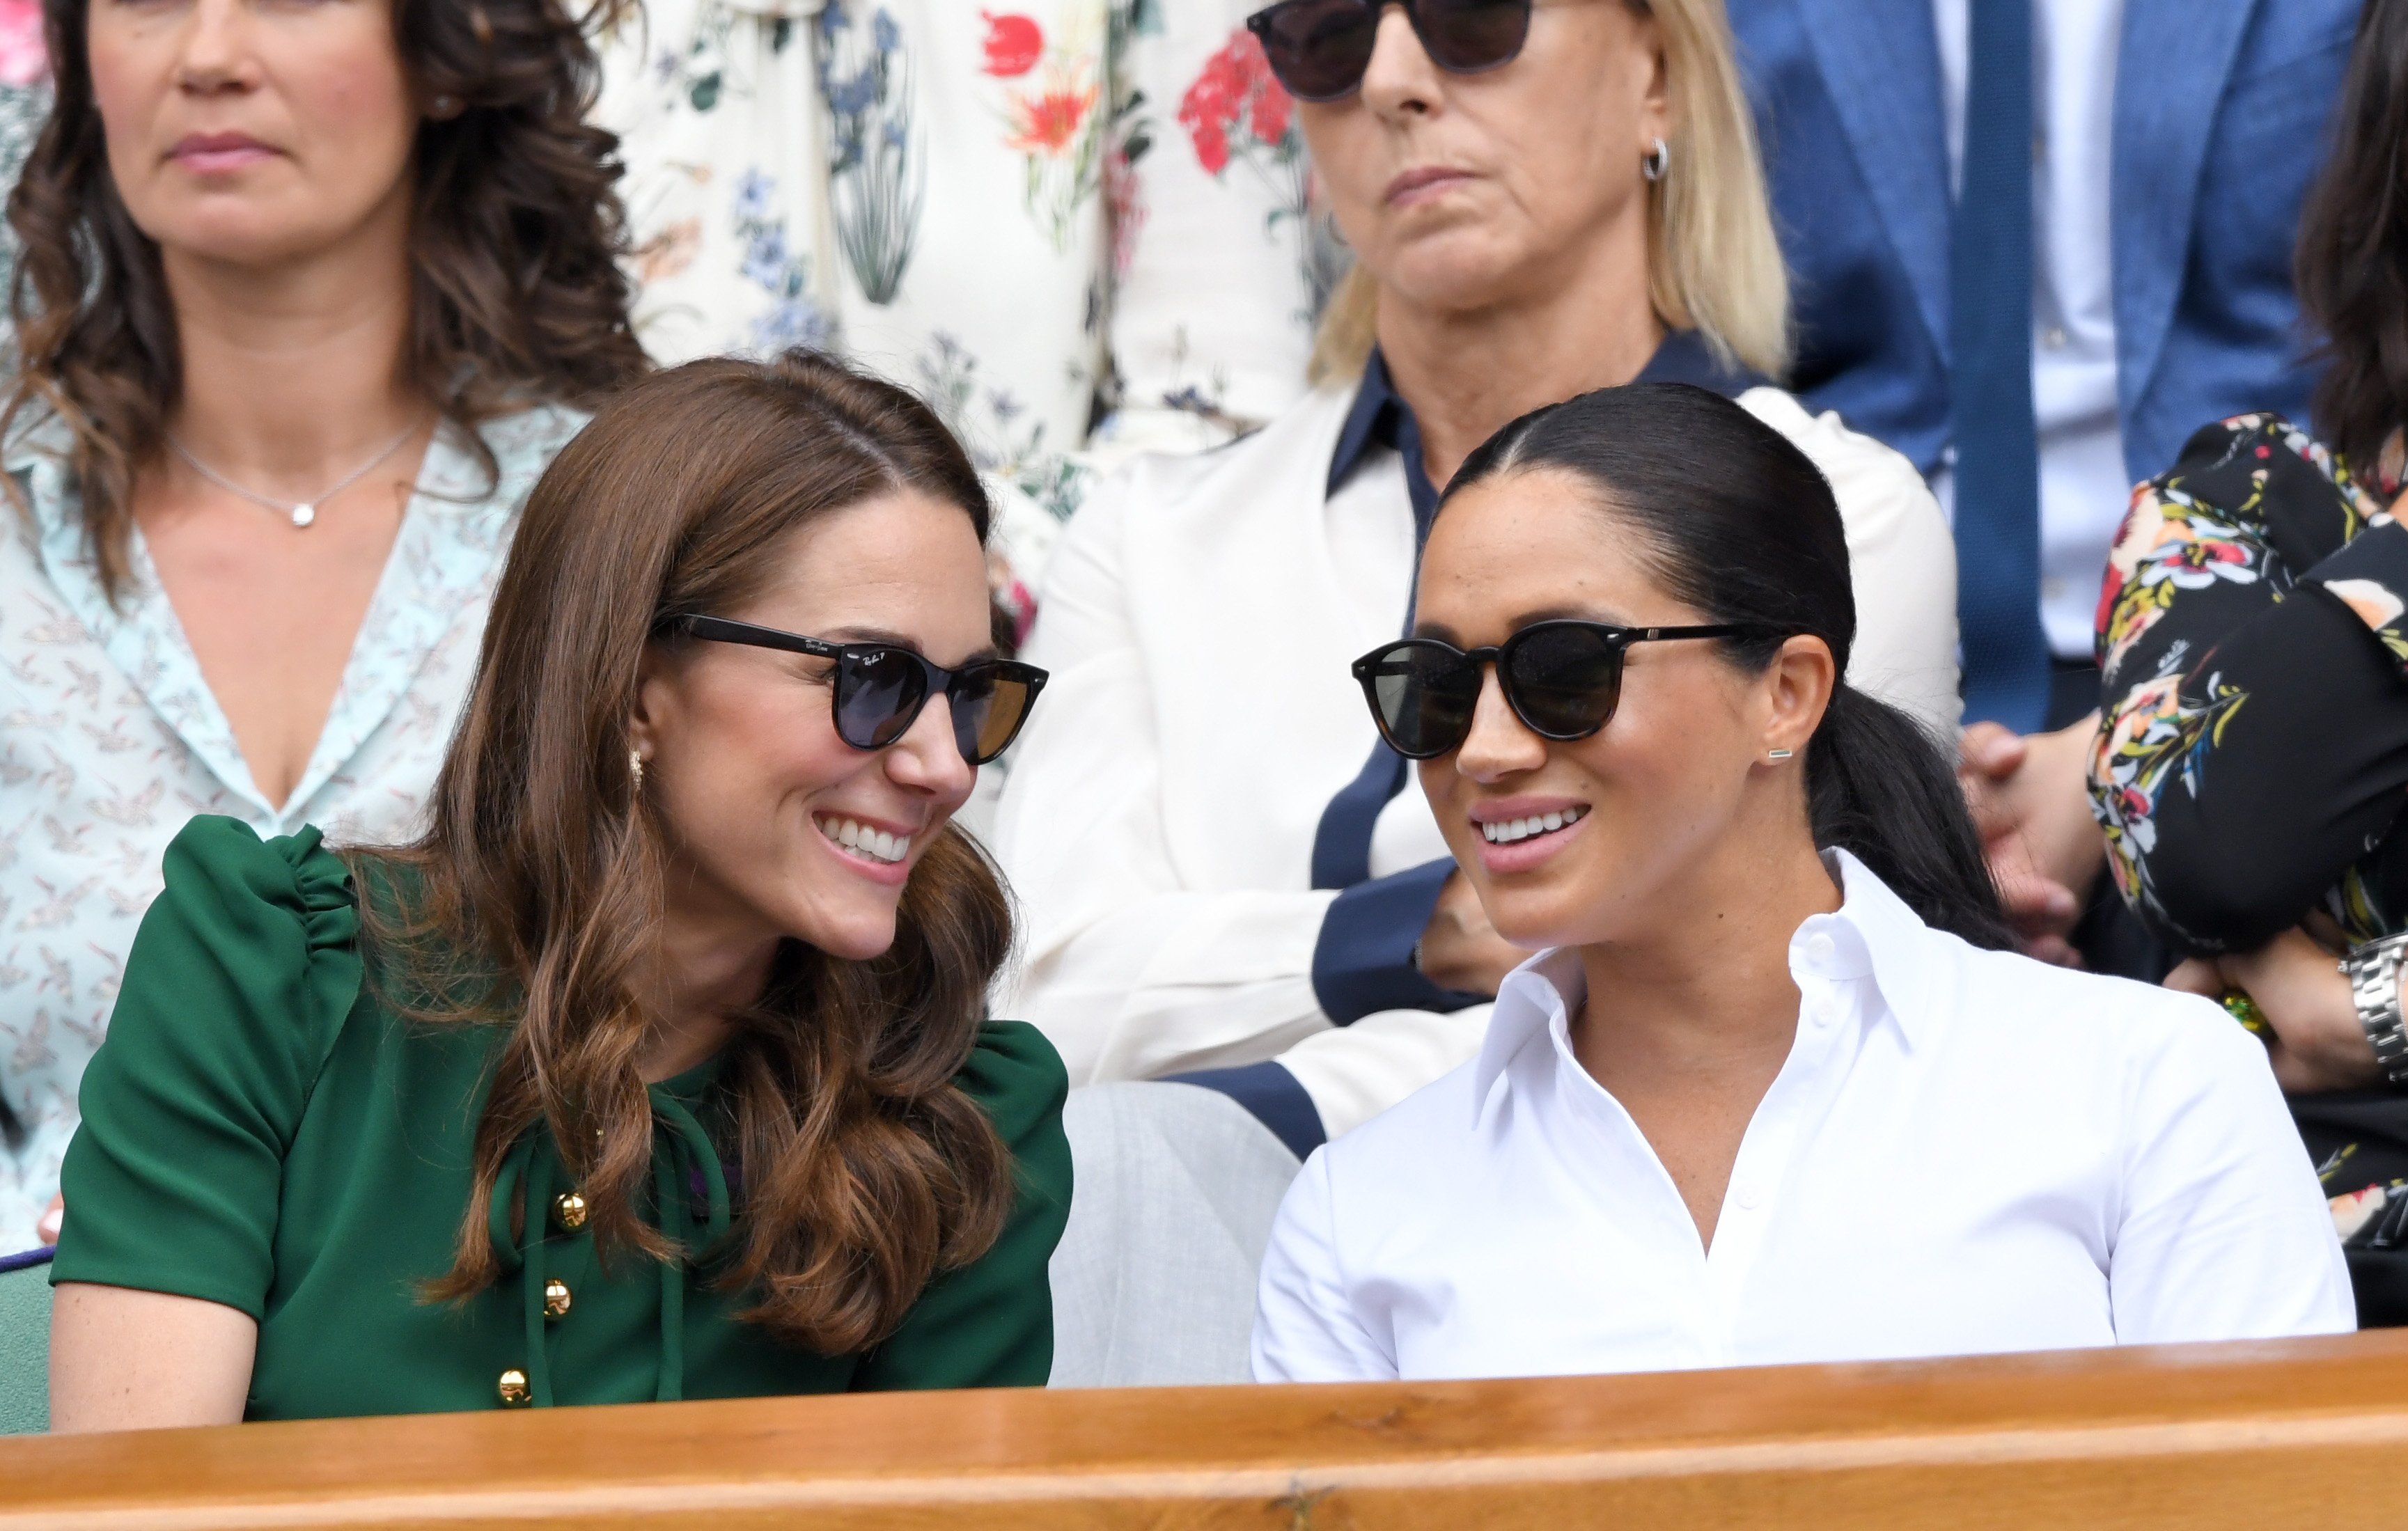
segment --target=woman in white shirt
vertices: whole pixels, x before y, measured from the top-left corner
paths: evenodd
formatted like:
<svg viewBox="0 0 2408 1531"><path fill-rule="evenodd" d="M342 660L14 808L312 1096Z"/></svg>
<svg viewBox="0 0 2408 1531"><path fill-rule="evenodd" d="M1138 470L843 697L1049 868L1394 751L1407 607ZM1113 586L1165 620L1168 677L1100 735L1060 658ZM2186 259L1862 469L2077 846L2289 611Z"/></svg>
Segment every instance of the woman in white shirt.
<svg viewBox="0 0 2408 1531"><path fill-rule="evenodd" d="M160 888L164 848L194 812L232 814L269 837L311 822L352 840L406 837L433 779L473 667L488 600L521 502L595 398L646 365L628 325L611 138L586 125L595 59L580 27L552 0L290 5L179 0L179 4L50 6L54 106L7 204L19 245L11 373L0 380L0 436L15 505L0 511L0 1253L53 1238L59 1161L77 1123L78 1082L107 1025L137 922Z"/></svg>
<svg viewBox="0 0 2408 1531"><path fill-rule="evenodd" d="M1503 937L1541 952L1509 977L1478 1059L1311 1158L1281 1209L1260 1284L1253 1367L1265 1381L1556 1373L1874 1358L2348 1331L2355 1310L2332 1222L2259 1045L2211 1002L2014 955L1947 760L1903 714L1845 682L1857 624L1839 511L1810 460L1742 410L1693 388L1599 391L1518 420L1466 462L1428 540L1412 639L1383 645L1355 667L1383 736L1413 759L1448 845Z"/></svg>
<svg viewBox="0 0 2408 1531"><path fill-rule="evenodd" d="M1786 289L1719 0L1407 9L1369 0L1284 0L1254 21L1297 107L1317 175L1359 262L1324 324L1324 386L1260 434L1200 458L1142 460L1086 502L1053 558L1028 655L1056 677L1045 712L1016 750L1000 805L996 849L1027 913L1026 976L1008 1009L1046 1030L1079 1083L1211 1070L1301 1153L1438 1077L1477 1048L1498 980L1522 957L1489 932L1419 797L1347 695L1345 662L1404 626L1420 528L1460 458L1507 420L1534 406L1644 377L1716 386L1799 444L1836 483L1866 599L1856 678L1942 729L1956 719L1953 551L1936 505L1906 460L1766 385L1786 354ZM1236 684L1232 643L1277 661Z"/></svg>

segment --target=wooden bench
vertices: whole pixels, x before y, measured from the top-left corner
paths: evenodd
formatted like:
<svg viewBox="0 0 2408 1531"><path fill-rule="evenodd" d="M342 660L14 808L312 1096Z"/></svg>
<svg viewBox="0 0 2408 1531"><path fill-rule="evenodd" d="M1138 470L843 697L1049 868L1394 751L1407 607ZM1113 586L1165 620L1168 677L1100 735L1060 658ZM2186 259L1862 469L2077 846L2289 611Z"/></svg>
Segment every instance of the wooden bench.
<svg viewBox="0 0 2408 1531"><path fill-rule="evenodd" d="M2408 1331L2321 1340L2051 1354L1942 1362L1547 1380L1324 1387L882 1395L307 1423L101 1437L0 1439L0 1528L461 1527L1620 1527L1756 1525L1981 1531L2066 1526L2399 1531L2408 1521Z"/></svg>

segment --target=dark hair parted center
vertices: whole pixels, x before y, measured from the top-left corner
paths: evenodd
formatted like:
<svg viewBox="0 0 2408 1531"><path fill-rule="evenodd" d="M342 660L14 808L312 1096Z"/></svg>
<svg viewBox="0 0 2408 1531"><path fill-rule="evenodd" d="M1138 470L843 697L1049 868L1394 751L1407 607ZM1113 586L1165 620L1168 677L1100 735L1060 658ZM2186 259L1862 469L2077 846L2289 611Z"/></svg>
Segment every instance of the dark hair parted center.
<svg viewBox="0 0 2408 1531"><path fill-rule="evenodd" d="M363 897L379 982L422 1020L509 1025L474 1143L474 1190L438 1298L466 1296L497 1279L487 1218L505 1161L525 1134L549 1131L587 1201L600 1248L667 1257L672 1250L639 1214L653 1157L653 1111L636 1060L654 1021L647 997L664 906L667 850L628 767L630 731L646 649L672 617L741 608L798 527L899 489L959 508L983 541L990 511L975 468L925 405L903 391L801 351L769 364L714 358L652 376L619 395L567 446L534 489L493 606L467 708L437 784L428 832L412 846L351 853ZM778 951L768 989L744 1016L720 1068L732 1098L731 1180L743 1195L719 1280L761 1299L747 1316L824 1354L858 1352L894 1330L934 1274L975 1259L998 1236L1013 1195L1008 1153L991 1123L953 1080L973 1051L989 981L1008 952L1011 921L999 880L968 837L948 824L923 854L903 892L892 948L868 962L842 961L790 939Z"/></svg>
<svg viewBox="0 0 2408 1531"><path fill-rule="evenodd" d="M600 75L587 32L618 15L622 0L602 0L581 18L557 0L394 0L394 33L404 74L427 101L445 96L462 105L456 117L420 122L414 156L407 378L494 469L474 426L536 402L590 405L648 366L629 323L630 283L616 261L626 241L614 136L587 122ZM135 477L165 450L166 422L183 389L179 340L157 247L135 223L114 183L92 79L86 36L88 0L45 0L45 35L55 79L52 109L7 200L7 221L23 246L9 296L21 363L0 414L0 439L13 439L41 411L57 416L71 435L67 466L79 489L85 535L112 598L126 575Z"/></svg>
<svg viewBox="0 0 2408 1531"><path fill-rule="evenodd" d="M1808 457L1779 433L1717 393L1684 384L1635 384L1596 391L1521 416L1470 454L1445 490L1440 510L1470 485L1530 470L1567 472L1593 490L1602 517L1631 535L1656 582L1711 623L1759 628L1764 636L1713 640L1728 660L1751 674L1762 672L1791 636L1822 638L1842 675L1805 755L1808 810L1815 843L1855 853L1928 923L1982 946L2007 950L2013 942L1953 769L1935 740L1906 714L1848 685L1843 677L1857 626L1844 523L1828 483Z"/></svg>

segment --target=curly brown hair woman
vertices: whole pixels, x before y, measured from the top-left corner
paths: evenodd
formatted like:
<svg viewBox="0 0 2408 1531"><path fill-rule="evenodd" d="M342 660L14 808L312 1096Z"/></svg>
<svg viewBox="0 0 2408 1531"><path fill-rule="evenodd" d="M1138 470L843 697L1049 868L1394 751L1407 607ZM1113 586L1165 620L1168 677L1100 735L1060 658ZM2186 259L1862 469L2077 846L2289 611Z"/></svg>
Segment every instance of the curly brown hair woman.
<svg viewBox="0 0 2408 1531"><path fill-rule="evenodd" d="M581 0L46 0L55 104L7 206L22 251L9 294L19 346L0 393L0 447L18 514L0 513L0 641L50 699L7 745L66 774L37 790L54 816L87 803L143 805L65 823L22 873L78 891L65 994L78 1016L61 1046L0 1059L0 1141L15 1163L0 1198L0 1251L34 1242L75 1117L76 1078L101 1033L134 917L156 890L162 851L186 811L230 812L274 835L308 820L387 837L412 826L455 715L510 521L537 475L604 393L646 370L628 322L614 140L582 122L597 83ZM34 1025L30 990L0 988L0 1028ZM0 812L23 820L36 787L0 771Z"/></svg>
<svg viewBox="0 0 2408 1531"><path fill-rule="evenodd" d="M983 580L988 502L963 451L912 395L801 352L774 364L703 361L649 379L608 404L536 487L499 587L473 691L422 837L406 846L327 848L315 828L267 841L231 818L196 818L178 838L128 966L112 1032L84 1079L85 1123L65 1165L69 1211L54 1270L53 1427L89 1429L281 1417L1045 1381L1053 1354L1048 1263L1068 1213L1063 1065L1034 1027L983 1017L1011 923L996 876L951 818L1030 712L1045 676L994 652Z"/></svg>

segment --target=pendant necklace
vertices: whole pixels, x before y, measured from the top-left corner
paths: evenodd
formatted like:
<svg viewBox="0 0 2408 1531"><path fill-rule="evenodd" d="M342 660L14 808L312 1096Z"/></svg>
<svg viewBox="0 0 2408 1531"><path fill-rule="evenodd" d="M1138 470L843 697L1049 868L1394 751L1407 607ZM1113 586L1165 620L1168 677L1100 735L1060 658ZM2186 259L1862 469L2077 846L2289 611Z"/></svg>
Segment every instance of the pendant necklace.
<svg viewBox="0 0 2408 1531"><path fill-rule="evenodd" d="M413 423L350 474L311 500L295 502L280 500L256 493L222 476L204 463L171 433L165 436L170 446L197 473L217 487L264 508L288 516L294 528L307 528L315 521L318 507L340 494L386 461L421 429L423 422Z"/></svg>

